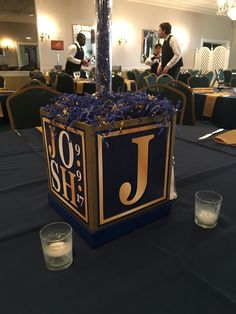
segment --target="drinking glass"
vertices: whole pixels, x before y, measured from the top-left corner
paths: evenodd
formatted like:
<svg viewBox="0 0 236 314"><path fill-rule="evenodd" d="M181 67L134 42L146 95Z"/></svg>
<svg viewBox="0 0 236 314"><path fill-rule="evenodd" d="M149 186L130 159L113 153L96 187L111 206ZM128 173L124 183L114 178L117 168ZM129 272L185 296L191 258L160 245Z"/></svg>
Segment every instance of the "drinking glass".
<svg viewBox="0 0 236 314"><path fill-rule="evenodd" d="M73 75L75 79L79 79L80 77L80 71L76 71L72 73L74 74Z"/></svg>

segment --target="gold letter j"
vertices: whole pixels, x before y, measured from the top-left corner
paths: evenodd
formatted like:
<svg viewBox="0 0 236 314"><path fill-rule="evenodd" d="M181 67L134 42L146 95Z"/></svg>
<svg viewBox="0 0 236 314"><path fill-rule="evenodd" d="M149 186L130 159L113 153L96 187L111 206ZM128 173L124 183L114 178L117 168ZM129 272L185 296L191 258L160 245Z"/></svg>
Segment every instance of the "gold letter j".
<svg viewBox="0 0 236 314"><path fill-rule="evenodd" d="M123 183L120 188L119 193L120 201L125 205L129 205L133 204L139 200L141 198L145 191L147 185L148 171L148 154L149 144L150 140L154 138L154 135L147 135L149 136L145 136L133 139L132 142L138 145L138 152L137 173L137 187L135 195L131 200L128 200L129 195L130 197L132 187L130 183L128 182Z"/></svg>

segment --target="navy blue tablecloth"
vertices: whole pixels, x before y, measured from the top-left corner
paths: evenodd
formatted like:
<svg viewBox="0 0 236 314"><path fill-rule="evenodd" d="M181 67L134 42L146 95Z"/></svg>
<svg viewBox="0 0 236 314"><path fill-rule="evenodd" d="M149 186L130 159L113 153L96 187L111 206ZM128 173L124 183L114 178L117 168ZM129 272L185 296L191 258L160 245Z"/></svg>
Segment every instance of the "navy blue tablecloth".
<svg viewBox="0 0 236 314"><path fill-rule="evenodd" d="M215 125L221 128L231 129L235 129L236 127L236 96L232 96L230 97L217 97L215 105L215 107L212 118L210 118L210 121ZM205 94L199 94L195 93L194 95L195 99L195 109L196 119L199 120L203 120L205 119L202 114L203 112L206 96Z"/></svg>
<svg viewBox="0 0 236 314"><path fill-rule="evenodd" d="M39 230L45 224L54 221L61 220L47 203L47 178L45 160L42 154L42 135L36 130L22 130L19 135L15 132L0 133L0 197L1 201L0 220L0 244L1 314L55 314L76 313L90 314L151 313L172 314L185 313L236 314L236 213L234 200L236 180L236 158L233 154L201 145L194 139L206 131L200 129L196 132L195 127L179 127L176 137L175 148L177 198L170 216L146 226L94 250L88 247L78 235L74 232L74 262L70 268L62 272L50 272L45 267L39 239ZM211 230L204 230L194 224L194 193L201 189L210 189L218 191L224 197L218 226Z"/></svg>

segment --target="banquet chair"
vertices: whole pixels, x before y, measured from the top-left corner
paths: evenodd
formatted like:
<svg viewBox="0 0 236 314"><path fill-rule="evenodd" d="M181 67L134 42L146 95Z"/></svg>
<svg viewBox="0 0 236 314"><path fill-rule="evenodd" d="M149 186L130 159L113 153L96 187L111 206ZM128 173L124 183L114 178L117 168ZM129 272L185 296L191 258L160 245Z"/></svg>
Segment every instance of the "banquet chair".
<svg viewBox="0 0 236 314"><path fill-rule="evenodd" d="M115 92L120 92L124 91L124 78L118 75L113 75L112 78L112 91Z"/></svg>
<svg viewBox="0 0 236 314"><path fill-rule="evenodd" d="M173 87L168 84L157 84L156 87L158 90L157 94L160 99L168 98L167 99L171 102L174 107L176 111L176 123L179 124L183 124L184 120L185 111L186 107L186 98L185 94L181 91Z"/></svg>
<svg viewBox="0 0 236 314"><path fill-rule="evenodd" d="M200 72L202 71L195 69L197 70L191 69L189 69L188 72L189 72L191 76L196 76L200 75Z"/></svg>
<svg viewBox="0 0 236 314"><path fill-rule="evenodd" d="M14 129L21 129L30 128L41 125L40 116L40 108L49 104L52 99L59 96L60 94L59 92L43 85L41 86L33 86L27 87L23 89L18 92L13 94L7 98L7 111L9 116L11 128Z"/></svg>
<svg viewBox="0 0 236 314"><path fill-rule="evenodd" d="M43 86L46 84L43 84L40 80L36 79L34 79L34 78L30 80L29 83L28 83L20 88L18 89L21 90L27 87L34 86Z"/></svg>
<svg viewBox="0 0 236 314"><path fill-rule="evenodd" d="M181 124L188 125L194 125L196 124L195 111L195 104L193 91L191 87L180 81L176 80L171 80L168 85L184 93L184 94L186 98L186 104L183 119L183 123Z"/></svg>
<svg viewBox="0 0 236 314"><path fill-rule="evenodd" d="M224 84L229 86L230 84L230 83L232 76L232 71L230 70L225 70L223 71L224 75Z"/></svg>
<svg viewBox="0 0 236 314"><path fill-rule="evenodd" d="M147 88L142 90L144 90L149 94L153 96L157 96L160 100L161 99L167 98L171 102L174 107L176 111L176 123L179 124L183 124L185 112L186 104L186 98L185 94L181 91L167 84L156 84L151 90L146 87Z"/></svg>
<svg viewBox="0 0 236 314"><path fill-rule="evenodd" d="M52 70L47 74L49 75L49 79L50 85L51 87L55 88L55 85L57 73L57 72Z"/></svg>
<svg viewBox="0 0 236 314"><path fill-rule="evenodd" d="M41 71L37 70L33 70L35 71L31 71L30 74L30 78L32 79L36 79L46 85L46 79L44 75Z"/></svg>
<svg viewBox="0 0 236 314"><path fill-rule="evenodd" d="M192 88L203 87L208 87L210 86L210 82L209 78L203 75L204 76L193 76L189 77L188 81L188 85Z"/></svg>
<svg viewBox="0 0 236 314"><path fill-rule="evenodd" d="M146 86L148 90L155 91L156 89L157 79L157 75L155 73L151 73L149 74L145 77L144 78L146 85Z"/></svg>
<svg viewBox="0 0 236 314"><path fill-rule="evenodd" d="M187 84L187 82L188 78L192 75L188 72L184 73L180 73L179 76L178 81L180 81L186 84Z"/></svg>
<svg viewBox="0 0 236 314"><path fill-rule="evenodd" d="M140 72L139 80L137 85L137 89L139 90L145 87L146 85L145 79L144 79L147 74L143 72L141 74Z"/></svg>
<svg viewBox="0 0 236 314"><path fill-rule="evenodd" d="M157 77L157 83L160 84L167 84L174 79L173 78L173 77L168 74L163 74Z"/></svg>
<svg viewBox="0 0 236 314"><path fill-rule="evenodd" d="M128 72L127 70L127 78L130 80L135 80L136 82L136 75L134 71L133 70L129 70Z"/></svg>
<svg viewBox="0 0 236 314"><path fill-rule="evenodd" d="M223 69L221 69L217 70L219 71L215 70L215 80L217 82L218 86L225 83L225 80L224 73ZM215 86L214 85L215 82L211 85Z"/></svg>
<svg viewBox="0 0 236 314"><path fill-rule="evenodd" d="M68 75L68 74L63 72L59 72L56 77L55 84L55 86L56 90L62 93L66 93L70 94L75 93L75 91L74 80L72 76Z"/></svg>
<svg viewBox="0 0 236 314"><path fill-rule="evenodd" d="M5 86L5 78L2 76L0 76L0 88L4 88Z"/></svg>
<svg viewBox="0 0 236 314"><path fill-rule="evenodd" d="M230 86L231 87L233 88L236 87L236 76L232 78L231 77Z"/></svg>
<svg viewBox="0 0 236 314"><path fill-rule="evenodd" d="M146 85L145 79L144 78L149 74L151 73L148 71L144 71L140 73L139 79L137 85L138 90L139 90L145 87Z"/></svg>
<svg viewBox="0 0 236 314"><path fill-rule="evenodd" d="M140 71L137 69L133 69L133 71L135 74L135 79L137 85L139 80L140 75Z"/></svg>
<svg viewBox="0 0 236 314"><path fill-rule="evenodd" d="M208 72L204 73L204 77L205 76L210 80L210 85L213 85L211 83L212 83L214 76L214 75L213 71L206 71Z"/></svg>

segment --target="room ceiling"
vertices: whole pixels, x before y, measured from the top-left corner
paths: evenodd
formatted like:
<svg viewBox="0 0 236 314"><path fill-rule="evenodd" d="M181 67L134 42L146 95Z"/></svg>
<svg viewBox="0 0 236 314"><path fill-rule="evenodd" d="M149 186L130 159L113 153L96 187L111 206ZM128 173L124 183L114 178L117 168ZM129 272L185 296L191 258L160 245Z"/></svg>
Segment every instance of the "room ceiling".
<svg viewBox="0 0 236 314"><path fill-rule="evenodd" d="M216 15L217 7L217 0L127 0L127 1L140 3L154 5L158 6L171 8L175 9L188 11L206 14L215 15Z"/></svg>
<svg viewBox="0 0 236 314"><path fill-rule="evenodd" d="M36 23L35 12L35 5L34 0L0 0L0 22L8 22L29 23ZM30 14L34 14L34 16L30 16Z"/></svg>
<svg viewBox="0 0 236 314"><path fill-rule="evenodd" d="M33 17L28 15L35 14L35 6L34 0L0 0L0 22L7 22L30 23L36 23L35 15ZM127 1L140 3L153 5L171 8L182 10L206 14L215 15L217 10L217 0L187 0L189 1L183 0L127 0Z"/></svg>

